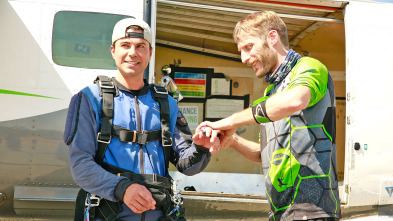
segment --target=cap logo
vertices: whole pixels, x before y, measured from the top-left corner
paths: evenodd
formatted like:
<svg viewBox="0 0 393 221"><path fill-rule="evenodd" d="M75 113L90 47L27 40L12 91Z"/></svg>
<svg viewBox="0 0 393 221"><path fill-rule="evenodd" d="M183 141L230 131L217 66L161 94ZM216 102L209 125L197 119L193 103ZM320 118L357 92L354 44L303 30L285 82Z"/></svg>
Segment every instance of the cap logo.
<svg viewBox="0 0 393 221"><path fill-rule="evenodd" d="M139 38L143 38L144 40L144 35L143 33L133 32L126 32L125 35L125 37Z"/></svg>

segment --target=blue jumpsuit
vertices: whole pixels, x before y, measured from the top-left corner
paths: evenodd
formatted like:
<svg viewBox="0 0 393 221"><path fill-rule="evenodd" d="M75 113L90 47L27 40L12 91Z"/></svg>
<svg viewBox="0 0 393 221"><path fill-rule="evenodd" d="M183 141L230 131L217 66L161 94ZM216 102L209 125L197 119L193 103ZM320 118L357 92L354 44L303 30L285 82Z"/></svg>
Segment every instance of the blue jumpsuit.
<svg viewBox="0 0 393 221"><path fill-rule="evenodd" d="M76 183L86 191L111 201L122 201L125 189L132 183L127 178L117 176L105 170L94 161L97 149L97 136L101 122L102 100L98 86L94 84L83 89L71 99L66 125L64 140L69 146L69 153L71 172ZM114 97L114 110L113 125L130 130L141 131L149 131L161 129L160 113L159 104L153 99L150 88L147 84L135 95L115 80L114 81L118 88L118 96ZM139 144L130 142L120 142L118 137L112 137L105 154L103 162L137 173L165 175L166 171L162 144L160 140L150 142L142 146L143 154L141 153ZM170 162L174 164L180 172L186 175L193 175L202 171L210 161L211 155L207 149L191 142L191 132L186 136L182 136L177 127L188 127L184 124L184 120L179 120L184 116L178 111L177 102L169 95L168 100L170 108L170 121L169 126L173 141ZM141 214L135 214L122 202L123 211L118 215L121 220L140 220ZM156 220L163 214L159 208L154 211L148 210L145 215L145 220Z"/></svg>

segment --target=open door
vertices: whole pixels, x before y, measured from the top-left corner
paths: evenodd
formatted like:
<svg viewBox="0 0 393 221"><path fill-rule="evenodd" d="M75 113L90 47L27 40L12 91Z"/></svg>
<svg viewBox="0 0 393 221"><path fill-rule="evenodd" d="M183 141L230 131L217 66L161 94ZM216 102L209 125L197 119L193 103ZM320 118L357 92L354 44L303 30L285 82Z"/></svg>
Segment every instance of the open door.
<svg viewBox="0 0 393 221"><path fill-rule="evenodd" d="M346 154L344 180L344 192L343 201L349 206L380 205L393 204L392 190L393 186L393 128L393 106L392 102L393 88L393 70L392 66L393 60L393 4L383 3L349 2L345 10L346 54L346 74L347 102L346 111L347 115L346 124Z"/></svg>

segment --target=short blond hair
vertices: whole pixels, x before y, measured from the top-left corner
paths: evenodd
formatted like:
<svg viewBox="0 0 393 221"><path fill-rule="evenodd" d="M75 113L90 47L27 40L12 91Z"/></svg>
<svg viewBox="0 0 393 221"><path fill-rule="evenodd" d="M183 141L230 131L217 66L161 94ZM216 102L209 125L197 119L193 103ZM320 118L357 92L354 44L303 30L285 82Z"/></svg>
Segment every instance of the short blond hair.
<svg viewBox="0 0 393 221"><path fill-rule="evenodd" d="M239 39L239 36L243 31L249 34L257 36L265 37L268 32L272 30L276 30L279 36L282 43L285 47L289 48L289 43L288 39L287 28L285 24L279 16L275 12L271 11L260 11L251 14L240 20L236 25L234 29L233 36L235 42L238 43Z"/></svg>

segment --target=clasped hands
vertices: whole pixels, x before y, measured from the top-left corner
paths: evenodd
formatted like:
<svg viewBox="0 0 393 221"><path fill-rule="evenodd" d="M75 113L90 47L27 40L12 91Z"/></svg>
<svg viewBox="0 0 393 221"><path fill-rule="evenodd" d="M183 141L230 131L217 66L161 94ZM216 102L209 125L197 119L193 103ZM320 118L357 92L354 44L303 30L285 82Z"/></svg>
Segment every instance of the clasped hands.
<svg viewBox="0 0 393 221"><path fill-rule="evenodd" d="M236 132L236 128L230 126L223 120L218 121L214 122L205 121L200 124L196 129L193 138L194 143L200 146L205 146L203 147L208 148L210 153L214 153L220 150L227 148L231 144L232 140L232 135Z"/></svg>

